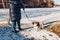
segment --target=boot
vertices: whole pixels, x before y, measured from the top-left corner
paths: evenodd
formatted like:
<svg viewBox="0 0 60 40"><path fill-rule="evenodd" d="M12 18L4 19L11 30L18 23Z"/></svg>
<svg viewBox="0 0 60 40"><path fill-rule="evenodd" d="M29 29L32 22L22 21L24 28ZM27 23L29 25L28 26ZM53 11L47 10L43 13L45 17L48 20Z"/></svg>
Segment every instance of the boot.
<svg viewBox="0 0 60 40"><path fill-rule="evenodd" d="M13 30L11 31L17 33L19 32L19 31L15 29Z"/></svg>
<svg viewBox="0 0 60 40"><path fill-rule="evenodd" d="M20 27L17 29L22 30L24 30L20 28Z"/></svg>

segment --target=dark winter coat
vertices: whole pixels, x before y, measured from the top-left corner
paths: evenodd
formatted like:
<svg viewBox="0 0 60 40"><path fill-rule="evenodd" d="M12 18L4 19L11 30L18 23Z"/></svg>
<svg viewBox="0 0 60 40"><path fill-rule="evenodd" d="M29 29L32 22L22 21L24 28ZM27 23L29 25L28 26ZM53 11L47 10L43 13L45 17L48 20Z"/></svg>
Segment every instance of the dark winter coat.
<svg viewBox="0 0 60 40"><path fill-rule="evenodd" d="M23 4L21 4L23 3L19 1L21 0L9 0L10 4L10 16L12 21L19 20L21 19L21 8L24 8Z"/></svg>

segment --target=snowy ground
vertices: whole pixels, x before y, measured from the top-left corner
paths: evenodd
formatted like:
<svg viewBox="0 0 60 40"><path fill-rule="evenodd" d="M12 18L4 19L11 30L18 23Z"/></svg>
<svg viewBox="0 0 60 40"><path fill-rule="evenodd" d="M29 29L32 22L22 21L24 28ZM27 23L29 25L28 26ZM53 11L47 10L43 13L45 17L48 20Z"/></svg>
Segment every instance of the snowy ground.
<svg viewBox="0 0 60 40"><path fill-rule="evenodd" d="M30 27L26 28L24 28L24 31L20 31L20 32L16 34L17 33L12 32L12 28L10 27L0 27L0 40L60 40L60 39L55 33L47 31L45 29L38 31L34 31L34 29Z"/></svg>
<svg viewBox="0 0 60 40"><path fill-rule="evenodd" d="M24 40L25 37L21 34L17 34L13 32L12 33L12 28L10 27L0 27L0 40Z"/></svg>
<svg viewBox="0 0 60 40"><path fill-rule="evenodd" d="M10 31L12 31L12 27L0 27L0 40L30 40L28 39L33 40L33 39L36 40L60 40L60 39L56 34L52 32L46 31L46 29L45 29L38 31L34 31L33 27L31 26L26 27L22 26L23 29L24 27L24 31L21 31L17 34ZM27 14L29 18L30 19L28 20L25 15L22 9L22 15L21 13L22 16L21 23L25 23L23 24L28 23L32 22L30 21L29 20L30 20L34 21L34 20L39 21L44 21L44 23L45 23L51 24L47 22L57 21L55 20L60 20L60 7L58 8L44 8L46 9L42 8L38 8L34 9L35 8L31 9L26 9L26 14ZM4 9L0 9L0 23L6 23L8 20L8 15L9 17L8 13L9 13L7 9L2 10ZM27 21L27 22L26 23L26 21ZM48 24L46 24L46 25L47 25Z"/></svg>
<svg viewBox="0 0 60 40"><path fill-rule="evenodd" d="M60 39L57 35L52 32L46 31L46 30L34 31L33 29L29 29L31 30L28 30L24 32L25 31L19 33L22 33L27 39L31 38L29 39L40 40L60 40Z"/></svg>

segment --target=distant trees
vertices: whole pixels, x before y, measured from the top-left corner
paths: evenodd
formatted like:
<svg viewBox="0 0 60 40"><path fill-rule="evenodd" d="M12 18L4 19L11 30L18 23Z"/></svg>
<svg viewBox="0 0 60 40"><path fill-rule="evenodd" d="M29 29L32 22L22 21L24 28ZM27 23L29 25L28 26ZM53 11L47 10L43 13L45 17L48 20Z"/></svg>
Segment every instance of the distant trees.
<svg viewBox="0 0 60 40"><path fill-rule="evenodd" d="M42 8L47 7L53 7L54 5L54 1L52 0L22 0L22 1L25 5L27 8L37 8L44 7ZM3 1L4 1L5 8L8 8L9 7L8 4L9 6L8 1L10 0L3 0ZM0 0L0 6L1 4L0 8L3 8L2 1Z"/></svg>
<svg viewBox="0 0 60 40"><path fill-rule="evenodd" d="M0 8L8 8L8 0L0 0L0 6L1 4Z"/></svg>
<svg viewBox="0 0 60 40"><path fill-rule="evenodd" d="M54 5L54 1L52 0L22 0L23 2L23 3L35 8L42 7L53 7Z"/></svg>

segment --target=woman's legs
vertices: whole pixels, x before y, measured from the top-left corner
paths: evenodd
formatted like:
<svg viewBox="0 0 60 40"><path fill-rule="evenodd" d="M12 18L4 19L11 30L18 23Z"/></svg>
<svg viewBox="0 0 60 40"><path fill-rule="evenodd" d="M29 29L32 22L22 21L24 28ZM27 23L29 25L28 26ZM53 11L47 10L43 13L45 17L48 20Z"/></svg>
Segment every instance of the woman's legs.
<svg viewBox="0 0 60 40"><path fill-rule="evenodd" d="M18 27L18 29L21 30L23 29L21 29L20 20L17 21Z"/></svg>
<svg viewBox="0 0 60 40"><path fill-rule="evenodd" d="M13 30L16 30L16 21L12 21L12 24Z"/></svg>
<svg viewBox="0 0 60 40"><path fill-rule="evenodd" d="M16 30L16 22L18 21L14 21L12 22L13 30L14 31L11 31L16 33L20 31Z"/></svg>

